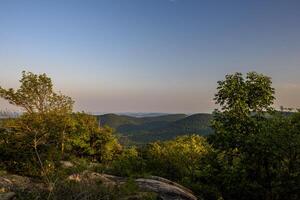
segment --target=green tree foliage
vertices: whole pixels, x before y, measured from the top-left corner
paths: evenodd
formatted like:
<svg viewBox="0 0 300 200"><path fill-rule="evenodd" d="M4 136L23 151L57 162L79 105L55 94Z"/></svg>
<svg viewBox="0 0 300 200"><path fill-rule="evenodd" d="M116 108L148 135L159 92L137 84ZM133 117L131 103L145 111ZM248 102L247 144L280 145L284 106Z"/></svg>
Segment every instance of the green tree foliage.
<svg viewBox="0 0 300 200"><path fill-rule="evenodd" d="M163 142L157 142L150 144L147 151L147 155L149 166L153 166L152 170L159 175L170 178L174 179L181 179L185 177L192 177L196 174L202 159L206 155L211 151L211 148L204 137L197 135L193 135L189 136L181 136L169 141ZM158 168L155 166L161 166Z"/></svg>
<svg viewBox="0 0 300 200"><path fill-rule="evenodd" d="M244 136L257 131L256 121L266 119L266 111L271 112L274 99L274 88L272 88L271 83L272 83L270 78L261 74L257 74L256 72L247 73L246 80L241 73L236 73L232 75L226 75L225 80L218 82L218 91L214 98L216 103L220 105L221 109L214 112L214 118L212 125L216 133L214 136L214 146L223 147L228 150L228 148L232 149L242 147L243 138Z"/></svg>
<svg viewBox="0 0 300 200"><path fill-rule="evenodd" d="M51 79L44 74L39 75L28 72L22 71L22 77L20 81L21 87L15 91L13 88L7 89L0 87L0 97L1 97L7 100L12 104L20 107L24 109L28 113L42 113L54 111L57 112L71 112L73 107L74 101L70 97L60 94L58 94L53 91L53 87Z"/></svg>
<svg viewBox="0 0 300 200"><path fill-rule="evenodd" d="M114 135L114 130L106 126L104 127L99 127L97 121L96 117L90 115L85 113L76 113L72 115L73 130L72 128L69 138L68 136L68 148L72 155L77 155L75 156L89 158L94 161L96 161L104 163L112 161L115 156L120 152L122 148L117 139Z"/></svg>
<svg viewBox="0 0 300 200"><path fill-rule="evenodd" d="M254 136L254 134L245 138L245 144L241 150L243 158L242 161L243 167L248 176L247 181L251 183L251 187L256 189L261 192L261 198L270 199L281 199L285 198L290 199L298 199L300 194L300 172L299 168L300 160L300 135L299 122L300 124L299 112L289 116L285 116L281 113L275 113L269 119L256 121L259 128Z"/></svg>
<svg viewBox="0 0 300 200"><path fill-rule="evenodd" d="M115 174L121 176L139 176L143 175L146 171L146 161L141 154L141 150L134 146L124 149L122 152L113 162L111 171Z"/></svg>
<svg viewBox="0 0 300 200"><path fill-rule="evenodd" d="M97 159L97 161L104 163L106 163L110 162L115 159L117 155L121 152L122 148L114 134L113 130L109 127L103 127L99 129L99 131L92 135L91 146L94 150L93 157Z"/></svg>
<svg viewBox="0 0 300 200"><path fill-rule="evenodd" d="M42 161L46 162L51 158L46 158L51 155L55 158L59 158L58 152L63 153L66 140L66 135L71 125L70 120L70 116L74 102L71 98L64 95L55 93L53 90L51 79L44 74L38 75L28 72L23 71L19 89L15 90L13 88L7 89L0 87L0 97L1 97L7 100L12 104L20 107L25 111L22 116L5 121L4 126L6 134L6 139L3 152L4 151L6 155L3 159L8 158L10 168L15 168L14 164L29 165L28 168L35 167L29 163L37 163L42 169L42 173L46 173L46 166L51 166L51 164L47 164ZM20 170L25 170L22 166ZM29 169L27 171L35 171ZM6 150L8 149L12 151L12 152Z"/></svg>
<svg viewBox="0 0 300 200"><path fill-rule="evenodd" d="M236 73L232 75L226 75L225 80L223 81L218 81L218 91L215 97L216 103L220 105L222 110L229 112L234 112L237 114L249 114L249 112L260 112L266 110L270 110L274 100L274 88L271 87L271 78L255 72L248 72L245 80L241 73Z"/></svg>
<svg viewBox="0 0 300 200"><path fill-rule="evenodd" d="M263 75L252 72L247 74L246 79L239 73L232 75L227 75L225 81L219 81L218 92L215 97L216 102L221 106L221 111L217 110L214 114L214 119L212 123L215 133L210 139L213 145L217 148L220 159L215 159L212 165L216 166L213 176L217 178L214 182L218 183L218 187L221 192L224 199L282 199L286 197L289 199L299 199L299 169L295 168L299 163L299 157L295 155L299 152L299 118L295 116L284 116L280 113L273 111L272 106L274 99L274 90L271 86L271 82L270 78Z"/></svg>
<svg viewBox="0 0 300 200"><path fill-rule="evenodd" d="M18 118L6 120L3 125L4 125L5 131L1 138L2 142L1 148L4 156L1 158L6 162L9 169L32 172L36 172L30 168L38 168L40 167L45 168L45 164L42 162L53 161L60 159L63 150L63 146L66 142L66 135L71 127L66 118L66 115L62 115L51 112L46 114L42 113L26 113L19 117ZM48 170L43 169L44 173Z"/></svg>
<svg viewBox="0 0 300 200"><path fill-rule="evenodd" d="M21 107L25 111L20 117L3 120L2 125L0 139L1 162L5 164L8 169L23 173L27 172L36 175L40 173L45 174L54 169L55 165L62 157L66 157L71 155L82 156L102 162L106 162L112 160L114 156L121 148L111 129L107 127L99 128L96 118L90 115L83 113L72 113L72 109L74 101L69 97L54 92L51 79L44 74L38 75L28 72L22 72L21 84L19 89L15 90L11 88L6 90L0 87L0 97L4 98L14 105Z"/></svg>

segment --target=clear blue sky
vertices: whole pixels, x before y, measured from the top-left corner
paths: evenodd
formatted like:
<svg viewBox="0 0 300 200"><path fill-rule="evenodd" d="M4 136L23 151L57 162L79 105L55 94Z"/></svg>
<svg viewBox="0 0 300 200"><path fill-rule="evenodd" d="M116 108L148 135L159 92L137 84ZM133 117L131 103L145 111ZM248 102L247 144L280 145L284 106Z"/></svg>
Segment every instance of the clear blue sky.
<svg viewBox="0 0 300 200"><path fill-rule="evenodd" d="M245 72L254 70L272 76L277 98L276 106L300 107L300 0L294 0L220 1L206 0L94 0L67 1L61 0L38 1L22 0L0 0L0 84L5 87L17 87L22 69L38 73L46 72L52 78L57 89L76 99L76 109L94 112L210 112L216 107L212 101L217 81L223 79L225 74L237 71ZM0 109L11 108L1 99Z"/></svg>

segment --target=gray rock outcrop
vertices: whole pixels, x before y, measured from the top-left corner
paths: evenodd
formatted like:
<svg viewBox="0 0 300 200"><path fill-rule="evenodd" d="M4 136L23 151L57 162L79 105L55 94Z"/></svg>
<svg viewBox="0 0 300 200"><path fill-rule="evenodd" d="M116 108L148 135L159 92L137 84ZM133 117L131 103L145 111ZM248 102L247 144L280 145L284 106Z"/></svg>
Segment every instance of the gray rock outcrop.
<svg viewBox="0 0 300 200"><path fill-rule="evenodd" d="M140 193L124 198L127 199L141 199L141 195L148 192L156 194L162 200L197 200L197 198L193 195L192 191L177 183L161 177L153 176L145 178L139 178L133 180L139 188ZM16 189L27 189L38 188L42 190L46 188L41 182L37 182L30 178L16 175L5 175L0 177L0 200L8 200L13 198L13 191ZM120 177L107 174L102 174L86 170L80 173L75 174L71 175L66 179L69 181L73 181L85 184L93 184L100 183L106 187L110 187L112 188L121 186L127 182L129 178Z"/></svg>
<svg viewBox="0 0 300 200"><path fill-rule="evenodd" d="M139 178L134 180L140 190L145 191L157 193L160 199L165 200L197 200L197 198L193 195L192 191L179 184L164 178L155 176L151 176L148 178ZM126 183L127 179L122 177L115 176L106 174L101 174L94 172L89 171L85 171L79 174L75 174L68 177L69 180L73 180L79 182L87 182L91 183L94 181L101 181L104 185L109 186L119 186Z"/></svg>
<svg viewBox="0 0 300 200"><path fill-rule="evenodd" d="M13 200L16 194L13 192L9 192L5 193L0 193L0 200Z"/></svg>
<svg viewBox="0 0 300 200"><path fill-rule="evenodd" d="M157 193L159 197L163 200L197 200L197 199L191 192L191 191L178 184L174 184L174 182L164 179L163 181L155 179L150 179L140 178L135 180L140 189L150 191Z"/></svg>

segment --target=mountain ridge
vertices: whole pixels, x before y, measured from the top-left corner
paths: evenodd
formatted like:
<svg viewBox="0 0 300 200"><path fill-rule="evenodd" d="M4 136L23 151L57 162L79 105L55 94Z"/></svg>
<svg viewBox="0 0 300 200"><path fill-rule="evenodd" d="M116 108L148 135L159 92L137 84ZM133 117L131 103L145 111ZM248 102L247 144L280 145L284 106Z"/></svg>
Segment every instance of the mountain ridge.
<svg viewBox="0 0 300 200"><path fill-rule="evenodd" d="M111 114L98 115L96 116L99 121L101 126L107 125L115 129L118 134L122 137L126 137L131 141L138 143L142 143L151 142L158 140L168 140L180 135L190 134L207 135L212 133L212 130L209 126L212 118L212 114L204 113L199 113L190 115L182 114L169 114L157 116L147 117L135 117L131 116L121 115L110 113Z"/></svg>

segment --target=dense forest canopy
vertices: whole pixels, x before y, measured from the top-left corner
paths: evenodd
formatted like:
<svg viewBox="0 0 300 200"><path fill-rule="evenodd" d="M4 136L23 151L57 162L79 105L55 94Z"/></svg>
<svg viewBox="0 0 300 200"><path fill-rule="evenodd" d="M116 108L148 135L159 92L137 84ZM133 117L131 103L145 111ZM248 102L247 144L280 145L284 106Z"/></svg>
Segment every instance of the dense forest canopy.
<svg viewBox="0 0 300 200"><path fill-rule="evenodd" d="M123 134L131 135L132 139L140 137L135 130L143 130L148 137L167 140L148 143L141 146L122 146L119 141L115 130L107 126L99 126L97 117L81 112L73 112L74 101L69 97L54 91L51 79L45 74L40 75L23 71L19 89L5 89L0 86L0 97L23 109L24 113L19 116L0 120L0 169L7 172L35 178L48 186L47 190L31 192L17 190L19 197L30 199L67 199L74 199L74 193L82 194L81 199L101 199L99 195L104 195L106 199L119 199L138 190L132 181L120 188L114 188L113 192L102 186L90 185L77 187L65 180L70 174L87 170L93 170L100 173L107 173L119 176L134 178L155 175L170 179L191 189L199 199L212 200L252 200L256 199L275 200L285 199L296 200L300 198L300 112L288 113L277 111L273 108L275 90L272 86L271 78L255 72L250 72L245 75L238 73L226 75L224 80L218 82L217 91L214 100L220 107L211 115L186 116L182 115L162 116L155 118L139 118L110 115L100 116L100 124L105 122ZM69 161L76 164L70 170L62 167L61 162ZM155 199L152 193L141 199Z"/></svg>

